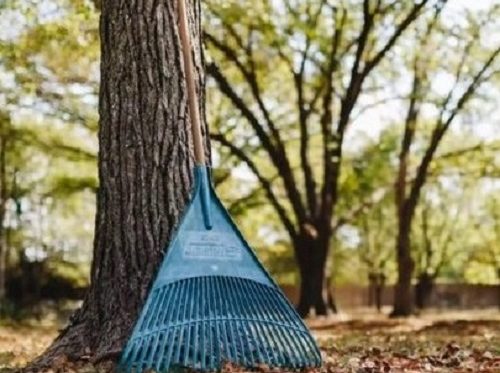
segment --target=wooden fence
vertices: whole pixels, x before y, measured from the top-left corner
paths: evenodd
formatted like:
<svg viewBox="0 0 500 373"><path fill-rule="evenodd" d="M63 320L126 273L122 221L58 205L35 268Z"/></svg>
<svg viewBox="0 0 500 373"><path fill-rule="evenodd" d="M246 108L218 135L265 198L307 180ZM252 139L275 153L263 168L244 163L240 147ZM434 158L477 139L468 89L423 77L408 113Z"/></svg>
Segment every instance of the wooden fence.
<svg viewBox="0 0 500 373"><path fill-rule="evenodd" d="M500 285L449 284L436 284L428 302L429 307L438 308L462 308L466 309L481 308L500 307ZM346 285L333 288L333 293L335 296L337 304L340 309L345 309L371 306L369 303L369 293L367 287ZM390 306L393 302L393 286L386 286L382 293L382 306ZM299 291L297 287L291 286L282 286L284 292L295 305L298 299Z"/></svg>

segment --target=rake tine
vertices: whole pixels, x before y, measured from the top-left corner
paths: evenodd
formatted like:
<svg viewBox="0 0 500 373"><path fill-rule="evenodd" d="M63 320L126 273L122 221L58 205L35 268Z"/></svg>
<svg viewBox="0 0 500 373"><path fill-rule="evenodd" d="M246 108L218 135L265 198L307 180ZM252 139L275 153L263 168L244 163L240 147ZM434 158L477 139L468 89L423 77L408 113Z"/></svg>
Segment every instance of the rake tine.
<svg viewBox="0 0 500 373"><path fill-rule="evenodd" d="M265 313L264 319L272 320L273 318L269 311L271 307L266 293L264 291L262 294L263 305L262 309ZM270 325L271 330L270 337L275 347L279 346L276 340L275 332L276 326L274 325ZM277 348L272 348L271 350L273 354L273 362L278 364L280 360L279 353L280 350ZM256 294L258 293L258 289L255 283L249 282L251 286Z"/></svg>
<svg viewBox="0 0 500 373"><path fill-rule="evenodd" d="M227 283L229 281L224 276L221 280L223 287L224 291L229 299L225 298L228 313L232 319L230 323L231 340L234 351L234 361L237 362L242 361L243 352L244 348L243 342L239 333L237 333L238 329L238 321L236 320L237 314L233 308L234 303L235 305L235 300L233 292L231 288ZM237 342L239 342L240 350L239 348L240 353L238 353ZM235 336L238 335L238 338Z"/></svg>
<svg viewBox="0 0 500 373"><path fill-rule="evenodd" d="M283 346L286 350L288 354L288 358L285 358L286 361L287 359L291 361L291 365L294 367L298 366L296 365L295 359L293 355L293 351L290 348L290 343L286 335L286 333L283 333L283 329L280 325L280 327L277 327L278 334L282 342L281 341L281 346ZM277 299L274 297L270 297L271 304L274 310L276 315L280 315L279 308L279 304L277 304ZM270 293L272 289L266 289L263 291ZM283 315L287 316L286 312L280 314ZM283 366L288 364L285 360ZM282 324L282 320L280 320L281 322Z"/></svg>
<svg viewBox="0 0 500 373"><path fill-rule="evenodd" d="M172 329L168 328L165 332L164 340L163 340L160 348L160 352L156 362L155 369L158 371L162 371L163 369L164 368L168 370L168 365L164 364L167 348L167 344L170 340L170 345L171 343L171 335Z"/></svg>
<svg viewBox="0 0 500 373"><path fill-rule="evenodd" d="M158 290L154 290L153 293L152 297L152 301L146 303L145 308L147 311L145 314L144 318L139 323L140 327L139 329L141 332L148 329L149 325L148 324L150 319L153 315L153 310L156 309L158 304L160 300L160 298L158 295Z"/></svg>
<svg viewBox="0 0 500 373"><path fill-rule="evenodd" d="M220 364L220 350L219 337L218 324L219 324L217 308L215 302L214 283L209 286L211 296L209 298L209 302L211 310L211 317L213 321L209 325L211 332L210 334L212 339L212 344L211 348L212 352L210 355L211 359L210 358L211 364L211 369L213 369Z"/></svg>
<svg viewBox="0 0 500 373"><path fill-rule="evenodd" d="M240 327L239 322L237 318L238 313L235 307L237 300L233 291L232 287L230 286L226 277L222 277L221 280L223 284L223 288L226 296L228 311L232 321L231 322L231 344L234 348L235 356L233 362L239 364L243 364L243 357L245 348L241 335L238 331Z"/></svg>
<svg viewBox="0 0 500 373"><path fill-rule="evenodd" d="M267 288L264 290L272 301L275 307L275 313L280 323L287 322L295 326L301 327L300 326L295 319L291 317L290 313L291 307L286 307L281 300L281 293L273 289ZM282 302L278 302L279 299Z"/></svg>
<svg viewBox="0 0 500 373"><path fill-rule="evenodd" d="M249 288L252 289L254 295L256 295L257 302L254 305L254 307L256 314L260 315L261 322L257 322L257 324L262 330L261 339L262 343L261 346L265 348L264 352L266 356L267 362L273 362L274 358L274 354L270 354L271 347L274 340L273 339L269 332L272 328L272 324L267 323L266 312L263 310L266 310L266 306L264 302L265 296L257 296L258 290L252 286L251 282L247 281Z"/></svg>
<svg viewBox="0 0 500 373"><path fill-rule="evenodd" d="M280 314L285 316L285 320L297 327L301 327L305 328L303 323L299 317L293 318L292 315L297 315L295 310L290 307L287 311L286 307L286 303L282 302L277 306L280 308ZM294 351L298 351L302 350L307 351L311 349L304 345L303 336L298 334L298 338L291 338L292 339L292 343L295 347ZM267 289L267 293L273 291L272 289ZM282 297L281 292L279 295ZM310 335L309 338L313 338ZM299 343L300 345L296 344Z"/></svg>
<svg viewBox="0 0 500 373"><path fill-rule="evenodd" d="M220 334L223 340L222 344L219 342L220 349L222 352L220 358L219 363L220 365L221 361L228 358L231 359L230 345L228 343L227 335L226 324L228 324L228 320L227 312L224 307L223 303L223 299L221 285L218 278L214 278L215 297L216 307L219 311L220 316L219 329ZM226 347L226 349L223 348Z"/></svg>
<svg viewBox="0 0 500 373"><path fill-rule="evenodd" d="M262 356L258 348L258 344L256 342L258 338L256 335L253 325L252 326L253 322L251 319L247 321L248 329L247 327L248 332L252 337L252 355L256 353L257 357L257 360L259 363L263 361ZM238 287L240 291L240 294L245 295L247 295L245 291L242 288L240 284L240 279L235 279L235 287ZM242 299L245 305L245 308L248 310L252 309L251 306L247 300L247 296L243 296Z"/></svg>
<svg viewBox="0 0 500 373"><path fill-rule="evenodd" d="M206 293L204 277L200 279L201 285L201 312L202 310L201 315L205 315L206 313L206 317L203 317L202 321L201 322L201 337L202 335L201 344L201 369L205 369L206 367L206 347L205 338L206 340L205 319L211 316L206 311Z"/></svg>
<svg viewBox="0 0 500 373"><path fill-rule="evenodd" d="M199 281L196 281L196 286L195 288L197 292L195 297L196 301L193 313L194 325L194 340L193 357L195 363L200 355L200 346L198 345L199 341L199 332L200 322L197 320L201 318L200 316L201 304L200 286Z"/></svg>
<svg viewBox="0 0 500 373"><path fill-rule="evenodd" d="M264 363L266 360L262 351L261 347L265 345L265 343L261 338L261 334L260 323L255 321L256 320L252 318L250 322L250 329L256 342L255 349L260 363ZM247 293L249 293L250 299L246 298L247 308L252 311L250 312L255 316L253 317L258 319L258 312L255 312L255 307L254 309L255 302L258 302L258 298L254 297L251 291ZM242 292L246 292L243 285L246 283L246 280L238 279L237 282Z"/></svg>
<svg viewBox="0 0 500 373"><path fill-rule="evenodd" d="M150 354L149 358L147 361L147 367L151 367L153 364L156 353L161 337L161 333L155 333L156 335L154 338L154 340Z"/></svg>
<svg viewBox="0 0 500 373"><path fill-rule="evenodd" d="M165 299L169 292L169 288L162 288L156 292L157 296L157 301L154 307L151 304L150 308L151 312L151 316L147 322L147 326L145 326L146 322L143 323L142 327L145 327L146 330L150 330L156 326L156 322L161 312L156 313L156 316L153 312L153 310L157 308L159 306L161 306L160 310L163 310L165 305L164 306Z"/></svg>
<svg viewBox="0 0 500 373"><path fill-rule="evenodd" d="M211 311L211 322L209 323L209 327L211 339L210 367L210 369L214 369L219 363L220 354L219 351L218 319L215 304L214 287L211 283L209 287L210 291L209 303Z"/></svg>
<svg viewBox="0 0 500 373"><path fill-rule="evenodd" d="M151 344L153 335L150 334L146 336L144 341L145 347L139 359L140 363L140 367L141 371L147 368L147 360L149 353L150 355L150 350L152 346Z"/></svg>
<svg viewBox="0 0 500 373"><path fill-rule="evenodd" d="M133 343L127 344L127 346L125 350L123 355L124 359L123 361L127 361L127 363L124 367L124 371L126 372L130 372L133 360L129 357L131 357L131 353L133 353L135 349L135 347L137 343L135 340Z"/></svg>
<svg viewBox="0 0 500 373"><path fill-rule="evenodd" d="M182 320L186 320L186 314L188 309L188 305L186 303L188 297L190 292L189 290L192 285L192 282L190 282L184 287L184 291L182 298L184 301L179 303L180 306L178 316L176 320L176 324L178 325L179 333L175 352L172 357L172 363L180 364L181 352L183 345L184 334L186 329L182 324Z"/></svg>
<svg viewBox="0 0 500 373"><path fill-rule="evenodd" d="M186 319L186 313L188 308L186 303L186 295L189 295L189 288L192 284L190 281L187 285L183 287L184 292L182 293L181 298L183 301L179 302L179 306L178 315L175 322L179 331L177 340L175 353L172 357L172 363L179 364L180 362L180 358L181 350L183 345L183 341L184 333L186 328L182 326L182 321Z"/></svg>
<svg viewBox="0 0 500 373"><path fill-rule="evenodd" d="M195 303L195 294L196 284L193 282L191 282L191 290L189 300L189 306L190 304L188 316L188 317L184 319L191 320L193 319L193 311ZM190 352L189 345L190 347L191 331L191 325L189 325L187 329L187 338L186 349L184 355L184 361L182 365L187 366L189 360Z"/></svg>
<svg viewBox="0 0 500 373"><path fill-rule="evenodd" d="M239 342L237 338L237 326L234 320L236 316L232 311L230 305L230 299L227 298L231 296L231 292L227 289L227 285L224 277L219 279L221 286L221 293L227 295L222 297L224 304L224 311L227 316L228 342L228 352L230 361L238 361L239 357L238 351L241 351L243 347L240 340ZM240 344L238 349L238 341Z"/></svg>
<svg viewBox="0 0 500 373"><path fill-rule="evenodd" d="M237 321L233 320L238 316L232 310L231 303L226 297L226 306L228 310L228 314L232 316L232 322L230 322L231 341L232 341L231 345L233 346L234 357L234 361L239 361L243 355L244 346L242 341L237 332L238 324L237 326ZM222 279L224 291L231 297L230 300L233 299L232 295L233 295L228 286L225 278ZM237 348L239 344L239 349Z"/></svg>
<svg viewBox="0 0 500 373"><path fill-rule="evenodd" d="M164 291L161 299L158 305L159 309L155 316L151 318L150 323L148 327L151 330L158 330L163 324L165 320L168 316L172 308L171 304L178 289L178 285L173 284L173 286L163 287Z"/></svg>
<svg viewBox="0 0 500 373"><path fill-rule="evenodd" d="M137 364L137 357L140 352L142 352L143 344L143 338L140 338L137 343L135 348L134 348L132 357L130 360L130 367L129 365L130 370L129 371L133 368L133 364Z"/></svg>
<svg viewBox="0 0 500 373"><path fill-rule="evenodd" d="M170 313L172 313L175 305L174 301L178 292L179 292L179 287L175 284L171 285L173 286L168 287L168 297L162 303L162 309L158 312L157 317L154 323L155 330L159 330L164 323L165 325L165 320L168 320ZM166 351L166 344L169 341L170 329L166 329L163 340L159 346L159 353L156 360L155 368L158 372L162 369L162 365L163 361ZM168 365L164 366L168 369Z"/></svg>
<svg viewBox="0 0 500 373"><path fill-rule="evenodd" d="M276 317L275 321L277 324L276 328L277 336L281 341L282 350L287 352L283 354L284 358L282 363L279 365L290 365L293 367L297 367L301 364L295 359L295 352L296 348L291 348L294 346L293 339L285 332L284 327L286 327L286 322L289 321L289 317L288 310L277 300L280 300L280 294L273 289L266 287L263 288L262 293L268 296L268 299ZM281 319L278 315L282 315Z"/></svg>
<svg viewBox="0 0 500 373"><path fill-rule="evenodd" d="M240 340L247 352L242 354L242 364L246 365L255 366L254 356L252 350L251 345L248 340L246 330L245 321L239 318L236 320L240 327L240 331L239 336L240 336ZM243 302L241 298L242 294L236 294L236 301L232 304L238 306L239 308L236 313L236 314L240 315L244 315L244 310L242 306L242 302ZM235 289L232 289L234 295Z"/></svg>
<svg viewBox="0 0 500 373"><path fill-rule="evenodd" d="M154 359L156 355L160 340L162 335L161 332L159 333L155 333L154 341L149 355L149 359L148 359L146 364L148 368L149 367L153 366ZM148 324L147 330L153 328L151 327L155 327L157 320L159 316L159 312L155 317L155 319L154 323L153 321L153 317L151 317L151 319ZM163 306L164 306L165 299L166 297L167 289L162 289L162 296L161 301L157 303ZM153 323L151 326L151 321Z"/></svg>
<svg viewBox="0 0 500 373"><path fill-rule="evenodd" d="M188 323L185 328L186 330L185 336L184 351L184 357L183 366L187 366L190 356L191 351L190 347L192 323ZM192 310L193 312L195 298L194 297L195 288L196 284L193 282L191 282L191 289L190 289L188 302L186 304L185 315L184 320L193 320Z"/></svg>
<svg viewBox="0 0 500 373"><path fill-rule="evenodd" d="M177 301L175 305L170 312L170 315L166 315L167 317L171 315L170 320L173 324L172 331L172 336L170 339L170 343L168 349L168 351L164 357L165 361L165 367L167 370L170 368L172 356L174 351L174 344L178 343L176 336L178 327L177 322L182 306L181 302ZM179 286L179 290L178 294L180 300L181 299L185 289L183 286Z"/></svg>

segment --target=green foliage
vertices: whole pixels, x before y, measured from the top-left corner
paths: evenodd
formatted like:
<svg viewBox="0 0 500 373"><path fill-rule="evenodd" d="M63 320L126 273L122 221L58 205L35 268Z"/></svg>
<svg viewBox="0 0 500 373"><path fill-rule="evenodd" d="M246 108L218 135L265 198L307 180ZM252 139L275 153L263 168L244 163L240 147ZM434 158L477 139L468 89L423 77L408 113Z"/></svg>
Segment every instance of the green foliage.
<svg viewBox="0 0 500 373"><path fill-rule="evenodd" d="M98 13L92 0L46 0L43 7L26 0L0 1L0 25L9 25L0 38L0 137L7 139L5 148L7 159L6 181L8 193L4 223L10 246L9 260L15 266L28 248L33 260L52 258L51 271L81 285L89 266L92 243L95 196L98 186L96 167L97 141L97 103L99 71ZM391 282L395 277L394 248L397 226L393 192L403 123L407 110L409 80L413 70L414 50L419 54L423 86L422 114L409 162L410 180L430 138L433 124L458 68L464 67L456 93L462 92L468 79L495 45L492 37L498 7L481 11L459 9L449 2L445 15L422 44L422 36L435 8L426 6L422 19L403 35L387 59L377 66L365 83L353 111L346 137L339 181L339 197L332 223L335 233L328 265L330 280L339 283L366 283L368 271L383 271ZM254 75L257 89L283 141L301 196L306 199L300 149L296 82L290 68L298 73L307 43L309 57L304 61L303 97L311 112L307 127L307 155L318 191L323 185L323 157L321 129L321 101L315 98L316 92L324 93L325 71L336 25L344 24L333 74L332 128L338 123L342 96L348 84L363 16L362 2L329 1L313 23L320 1L255 1L250 5L236 1L209 0L203 3L205 31L235 50L239 61ZM414 256L419 271L439 267L438 280L497 283L499 278L500 206L498 179L500 172L498 129L499 76L495 70L442 142L429 171L412 234ZM283 283L297 283L298 277L291 243L262 187L247 166L214 141L215 183L221 196L271 272ZM294 217L284 184L249 124L208 79L207 84L207 116L213 133L221 133L256 164L287 212ZM376 17L362 61L369 61L381 47L394 27L412 6L412 2L381 1L387 12ZM241 70L207 37L207 62L216 61L242 99L258 114L257 120L267 123ZM425 263L426 242L421 222L425 210L428 220L428 234L434 253L428 267ZM465 47L470 51L466 59L461 57ZM479 34L478 43L470 43ZM454 95L449 104L457 103Z"/></svg>
<svg viewBox="0 0 500 373"><path fill-rule="evenodd" d="M484 206L462 207L465 190L475 190L474 199L482 198L488 188L494 196L499 193L495 180L498 175L498 138L493 133L498 124L490 115L498 98L497 64L492 64L481 78L477 94L467 98L467 105L454 112L471 81L498 46L489 36L498 24L498 5L480 11L437 2L424 9L424 14L399 41L389 58L382 61L363 88L351 120L365 126L347 134L353 137L344 150L339 186L339 199L333 223L336 234L329 266L336 281L366 281L351 274L381 269L390 279L394 279L394 248L397 232L394 189L401 141L401 126L407 113L409 77L416 73L421 86L415 93L419 107L418 125L408 161L408 186L414 180L418 166L425 153L436 122L452 119L457 123L448 132L429 167L423 201L416 215L428 208L430 241L435 252L428 270L435 271L439 267L439 280L494 282L495 263L488 259L486 275L475 281L471 267L484 266L469 260L470 247L485 244L486 238L480 238L474 223L477 209L484 212ZM319 1L257 1L251 9L238 2L209 1L205 4L208 16L206 22L209 58L217 63L235 91L252 111L259 113L259 105L254 96L260 95L285 144L298 186L304 184L297 113L298 94L295 83L303 63L302 95L313 104L315 92L326 80L325 62L331 47L333 28L343 26L332 83L336 97L330 103L333 109L332 128L336 125L342 102L338 100L346 88L357 45L357 33L363 21L361 2L351 3L347 12L342 2L334 2L322 9ZM214 128L251 159L264 177L269 179L288 213L293 216L285 188L243 114L228 102L215 87L208 84L208 116ZM230 189L231 200L242 201L243 210L263 211L266 197L253 173L225 147L217 147L217 164L236 171L230 172L231 178L244 186ZM373 20L374 33L369 36L368 48L363 53L362 62L370 61L386 40L390 32L412 4L400 2L378 4L388 10ZM309 108L314 119L307 123L309 145L307 153L317 185L321 187L322 165L320 109L312 104ZM418 263L419 270L423 270L425 241L418 220L412 234L414 240L413 255ZM383 117L379 130L370 128L378 115ZM261 224L261 218L249 212L245 219ZM265 112L256 116L258 121L266 122ZM254 78L257 94L248 84ZM476 237L475 245L462 237ZM270 209L265 222L274 215ZM255 229L246 233L254 238ZM299 187L304 199L306 189Z"/></svg>
<svg viewBox="0 0 500 373"><path fill-rule="evenodd" d="M5 227L3 240L6 244L8 267L22 269L22 258L35 263L49 258L51 264L48 268L54 275L80 286L87 282L92 242L94 209L97 186L96 164L97 96L99 58L98 15L90 1L50 0L36 7L26 0L3 3L6 11L0 15L0 23L10 22L8 17L14 17L17 25L0 37L0 100L3 104L1 134L6 140L7 169L3 177L7 188L6 213L0 222Z"/></svg>

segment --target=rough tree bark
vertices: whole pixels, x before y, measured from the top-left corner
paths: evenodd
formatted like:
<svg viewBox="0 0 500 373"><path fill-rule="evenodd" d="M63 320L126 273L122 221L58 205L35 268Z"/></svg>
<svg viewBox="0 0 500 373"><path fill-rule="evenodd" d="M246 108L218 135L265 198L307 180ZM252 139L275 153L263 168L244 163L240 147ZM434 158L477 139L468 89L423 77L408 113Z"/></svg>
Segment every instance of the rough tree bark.
<svg viewBox="0 0 500 373"><path fill-rule="evenodd" d="M332 297L329 304L328 284L326 280L326 261L330 242L329 236L317 237L312 237L308 234L298 238L294 245L301 279L300 290L300 296L297 308L298 313L303 316L307 316L312 308L316 315L326 315L329 310L336 310L336 306Z"/></svg>
<svg viewBox="0 0 500 373"><path fill-rule="evenodd" d="M189 196L193 180L192 173L191 136L187 120L187 99L182 69L181 50L177 27L176 1L136 0L109 0L102 3L100 25L101 47L101 81L99 103L99 150L98 163L100 186L98 191L93 262L91 272L91 284L82 306L71 318L70 323L44 354L31 365L32 371L51 364L58 356L65 355L71 359L77 359L83 355L90 355L94 362L117 358L134 323L171 234L177 223ZM200 4L198 0L190 0L187 4L201 99L203 94L203 74L200 44Z"/></svg>

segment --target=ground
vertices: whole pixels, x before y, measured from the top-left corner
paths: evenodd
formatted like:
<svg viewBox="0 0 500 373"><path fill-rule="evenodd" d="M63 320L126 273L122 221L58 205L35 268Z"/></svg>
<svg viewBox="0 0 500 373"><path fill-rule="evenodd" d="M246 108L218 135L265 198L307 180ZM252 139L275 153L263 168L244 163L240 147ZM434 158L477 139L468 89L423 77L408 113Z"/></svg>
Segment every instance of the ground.
<svg viewBox="0 0 500 373"><path fill-rule="evenodd" d="M324 365L321 369L308 372L333 372L372 373L385 372L500 372L500 312L495 310L448 312L429 312L410 319L390 319L383 315L358 311L348 317L344 315L314 320L310 320L309 324L322 349ZM0 372L15 372L43 350L56 335L61 324L60 317L45 317L41 319L34 319L14 322L10 321L0 322ZM96 368L84 362L77 369L62 358L54 372L72 372L77 371L81 373L104 372L104 367ZM223 371L230 372L242 370L227 365ZM260 371L270 371L264 365Z"/></svg>

